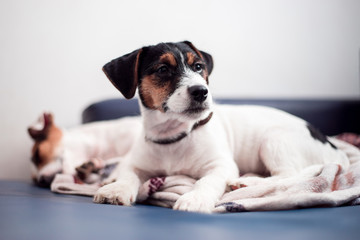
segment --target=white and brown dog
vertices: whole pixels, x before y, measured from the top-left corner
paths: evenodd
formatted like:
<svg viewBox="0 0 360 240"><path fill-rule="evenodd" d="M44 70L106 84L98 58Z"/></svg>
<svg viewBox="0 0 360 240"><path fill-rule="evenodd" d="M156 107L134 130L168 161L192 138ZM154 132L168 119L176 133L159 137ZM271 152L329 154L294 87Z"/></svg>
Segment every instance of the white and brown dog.
<svg viewBox="0 0 360 240"><path fill-rule="evenodd" d="M38 186L45 187L49 187L57 173L70 174L70 175L81 174L85 167L101 168L106 164L110 162L116 162L119 157L123 156L128 152L132 145L141 128L141 122L139 117L129 117L116 120L98 122L86 124L70 129L62 129L55 125L53 115L48 113L44 113L35 124L28 128L28 133L34 141L32 149L32 176L33 180Z"/></svg>
<svg viewBox="0 0 360 240"><path fill-rule="evenodd" d="M106 64L103 70L115 87L128 99L132 98L138 89L140 107L143 120L142 130L129 152L111 177L116 181L100 188L94 196L94 202L124 205L132 205L136 200L139 187L145 181L152 177L182 174L197 179L193 190L181 196L174 205L174 209L188 211L211 212L215 203L224 193L228 181L237 178L239 174L252 173L268 176L287 176L292 175L309 166L329 162L336 162L346 169L349 164L345 154L340 151L323 135L303 120L279 110L257 106L221 106L213 104L208 78L213 68L213 61L211 55L197 49L188 41L176 43L165 43L141 48Z"/></svg>

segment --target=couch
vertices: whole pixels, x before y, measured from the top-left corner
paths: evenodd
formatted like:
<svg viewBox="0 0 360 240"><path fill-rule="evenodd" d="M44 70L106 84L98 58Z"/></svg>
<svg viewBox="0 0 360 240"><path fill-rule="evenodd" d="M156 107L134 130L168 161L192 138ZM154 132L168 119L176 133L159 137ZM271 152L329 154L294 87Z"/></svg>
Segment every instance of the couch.
<svg viewBox="0 0 360 240"><path fill-rule="evenodd" d="M360 206L346 206L334 208L323 207L280 211L231 213L227 214L203 214L175 211L165 208L138 204L132 207L94 204L91 198L87 197L55 194L48 189L38 188L30 182L0 180L0 239L104 239L234 239L294 239L360 239ZM326 135L334 135L345 132L351 132L360 134L360 100L323 100L249 99L217 99L218 103L239 104L253 104L271 106L281 109L303 118L323 131ZM83 111L83 123L140 114L136 100L111 99L92 104Z"/></svg>

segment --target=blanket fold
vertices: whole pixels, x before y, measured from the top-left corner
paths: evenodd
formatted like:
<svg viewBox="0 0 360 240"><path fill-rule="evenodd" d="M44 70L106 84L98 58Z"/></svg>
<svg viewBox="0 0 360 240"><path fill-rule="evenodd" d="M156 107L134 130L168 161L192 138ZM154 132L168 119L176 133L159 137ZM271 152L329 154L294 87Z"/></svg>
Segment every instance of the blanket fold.
<svg viewBox="0 0 360 240"><path fill-rule="evenodd" d="M347 155L350 161L350 168L344 169L336 164L328 164L312 166L304 170L295 176L287 177L269 177L265 178L259 177L251 177L241 176L240 178L229 181L228 191L219 200L215 206L213 212L217 213L253 211L284 210L311 207L332 207L346 205L360 205L360 151L357 147L359 136L355 139L353 135L343 135L338 138L330 138L330 141ZM187 176L177 175L179 176L171 176L151 178L140 187L137 199L137 203L144 203L171 208L181 195L192 190L196 180ZM51 186L51 191L59 193L92 196L101 185L101 180L104 177L93 178L99 180L88 183L85 178L79 181L79 177L70 175L58 174L55 178ZM114 162L109 166L104 166L104 169L114 169ZM344 142L349 138L354 145ZM101 173L102 171L92 171L92 174Z"/></svg>

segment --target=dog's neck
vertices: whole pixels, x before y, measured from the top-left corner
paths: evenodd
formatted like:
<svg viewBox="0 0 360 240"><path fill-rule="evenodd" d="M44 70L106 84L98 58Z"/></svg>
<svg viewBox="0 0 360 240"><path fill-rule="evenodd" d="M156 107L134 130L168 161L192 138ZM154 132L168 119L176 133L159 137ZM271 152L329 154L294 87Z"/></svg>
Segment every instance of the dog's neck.
<svg viewBox="0 0 360 240"><path fill-rule="evenodd" d="M144 129L145 133L145 140L148 141L159 144L170 144L178 142L189 135L191 132L199 127L204 125L209 122L212 117L212 112L207 113L204 118L192 120L186 119L182 119L175 116L171 117L165 115L161 112L156 110L148 110L143 108L142 111Z"/></svg>

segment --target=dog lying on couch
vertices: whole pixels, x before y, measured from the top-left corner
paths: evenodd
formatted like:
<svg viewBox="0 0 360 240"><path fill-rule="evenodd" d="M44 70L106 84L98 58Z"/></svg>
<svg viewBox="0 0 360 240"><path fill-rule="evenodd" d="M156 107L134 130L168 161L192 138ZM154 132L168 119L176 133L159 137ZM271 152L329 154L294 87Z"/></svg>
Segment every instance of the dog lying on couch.
<svg viewBox="0 0 360 240"><path fill-rule="evenodd" d="M293 176L310 167L310 173L319 173L319 166L331 163L342 169L348 169L350 162L346 154L340 150L325 136L315 128L303 120L281 111L269 108L256 106L218 106L214 104L208 85L213 63L211 55L196 48L192 43L186 41L177 43L164 43L139 49L116 59L105 65L103 69L106 75L115 87L127 98L133 98L137 89L140 97L139 103L143 120L142 132L133 144L137 147L132 148L110 177L109 184L102 187L95 194L94 201L98 203L106 203L130 206L137 200L139 188L149 179L160 176L185 175L197 180L192 190L180 196L172 207L178 210L202 212L212 212L219 198L225 193L227 183L233 179L238 179L231 185L240 186L260 185L265 178L253 177L238 180L239 174L253 173L277 179Z"/></svg>
<svg viewBox="0 0 360 240"><path fill-rule="evenodd" d="M104 121L82 125L74 128L68 129L60 128L55 124L53 115L49 113L42 114L37 122L28 128L28 132L30 136L34 141L31 160L32 164L32 176L33 180L38 186L45 187L49 187L54 179L55 175L59 173L80 176L79 180L89 183L95 181L99 179L88 179L92 171L104 168L108 164L115 164L119 158L125 155L133 145L134 140L141 128L140 118L136 117L130 117L109 121Z"/></svg>

